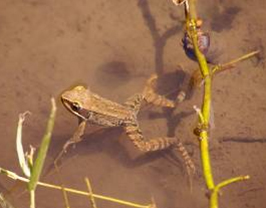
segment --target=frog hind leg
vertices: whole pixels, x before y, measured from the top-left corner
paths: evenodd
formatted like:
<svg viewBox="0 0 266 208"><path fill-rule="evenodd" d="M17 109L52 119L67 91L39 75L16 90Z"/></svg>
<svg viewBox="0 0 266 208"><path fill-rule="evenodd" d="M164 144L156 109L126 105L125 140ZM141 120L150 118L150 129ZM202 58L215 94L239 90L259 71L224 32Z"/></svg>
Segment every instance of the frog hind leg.
<svg viewBox="0 0 266 208"><path fill-rule="evenodd" d="M180 140L175 137L162 137L151 139L147 141L144 137L139 127L138 123L134 123L130 124L127 124L124 128L126 133L131 141L140 151L145 152L149 152L166 149L167 148L171 146L180 153L184 161L187 170L189 174L190 175L195 173L195 166L193 162L186 149Z"/></svg>
<svg viewBox="0 0 266 208"><path fill-rule="evenodd" d="M175 145L172 147L175 149L180 153L182 158L183 158L187 171L190 174L188 175L192 175L195 174L196 170L196 169L195 165L182 142L181 142L178 138L177 141Z"/></svg>
<svg viewBox="0 0 266 208"><path fill-rule="evenodd" d="M144 89L142 93L139 93L132 96L128 98L124 105L131 109L137 113L138 113L139 110L144 99L147 103L150 103L154 105L162 107L175 108L177 104L178 103L182 102L185 98L185 92L183 91L180 92L177 97L176 101L170 100L165 97L158 94L154 91L154 83L158 78L159 77L155 74L153 74L147 81Z"/></svg>
<svg viewBox="0 0 266 208"><path fill-rule="evenodd" d="M132 122L125 124L124 128L126 133L131 141L140 151L144 152L148 152L160 150L165 149L171 146L179 152L185 162L186 167L188 172L194 174L195 170L195 166L186 149L180 140L175 137L162 137L156 138L146 141L138 124L137 121ZM185 98L185 94L182 90L177 97L176 101L169 100L163 96L159 95L154 92L154 83L158 77L154 73L147 81L146 85L142 94L136 94L129 98L124 104L126 106L133 110L137 113L139 110L142 102L144 99L147 103L151 103L158 106L164 107L175 108L176 104L182 102Z"/></svg>
<svg viewBox="0 0 266 208"><path fill-rule="evenodd" d="M134 94L134 95L128 98L124 104L127 107L132 110L136 113L138 113L139 110L141 106L142 100L143 102L144 96L142 94L138 93L139 94Z"/></svg>
<svg viewBox="0 0 266 208"><path fill-rule="evenodd" d="M182 102L185 98L185 92L183 91L181 91L178 95L176 100L175 101L167 99L167 98L158 94L154 91L154 84L158 77L156 74L153 74L147 81L143 92L143 96L146 102L149 103L162 107L175 108L178 103Z"/></svg>
<svg viewBox="0 0 266 208"><path fill-rule="evenodd" d="M176 138L172 137L165 137L153 139L149 140L150 141L145 140L145 139L137 123L133 123L131 124L127 124L124 128L126 133L131 141L139 150L143 152L147 152L161 150L167 148L176 143Z"/></svg>

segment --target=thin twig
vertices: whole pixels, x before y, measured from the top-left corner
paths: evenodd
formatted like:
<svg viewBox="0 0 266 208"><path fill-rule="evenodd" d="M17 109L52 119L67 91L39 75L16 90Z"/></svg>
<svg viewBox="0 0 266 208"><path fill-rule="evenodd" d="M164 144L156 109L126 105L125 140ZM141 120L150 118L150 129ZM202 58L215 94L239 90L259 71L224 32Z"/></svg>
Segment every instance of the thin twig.
<svg viewBox="0 0 266 208"><path fill-rule="evenodd" d="M0 194L0 206L3 208L14 208L12 204L8 201L7 200L1 192Z"/></svg>
<svg viewBox="0 0 266 208"><path fill-rule="evenodd" d="M96 202L93 196L93 194L91 184L88 178L86 176L85 180L88 190L90 194L89 198L92 206L93 208L97 208Z"/></svg>
<svg viewBox="0 0 266 208"><path fill-rule="evenodd" d="M56 163L55 165L55 169L58 174L60 183L61 183L62 191L65 204L67 208L70 208L70 205L67 193L65 189L65 186L63 184L59 169Z"/></svg>
<svg viewBox="0 0 266 208"><path fill-rule="evenodd" d="M135 203L122 200L110 197L97 194L92 194L94 198L95 198L108 201L117 203L133 207L144 208L151 208L152 204L147 205L143 205ZM29 181L29 179L20 176L15 173L8 170L4 169L0 167L0 173L5 175L15 180L20 180L20 181L28 183ZM70 188L64 188L66 192L68 192L80 195L88 196L92 195L88 192L82 191ZM38 185L49 188L60 190L62 190L62 187L60 186L55 185L42 182L38 181L37 184Z"/></svg>
<svg viewBox="0 0 266 208"><path fill-rule="evenodd" d="M234 67L236 63L243 61L252 57L260 53L260 51L258 50L254 51L253 51L238 58L232 60L224 64L218 65L213 67L212 70L212 74L224 71L228 69L230 69Z"/></svg>
<svg viewBox="0 0 266 208"><path fill-rule="evenodd" d="M63 184L61 185L64 199L65 204L67 208L70 208L70 205L66 190L65 189L65 188Z"/></svg>

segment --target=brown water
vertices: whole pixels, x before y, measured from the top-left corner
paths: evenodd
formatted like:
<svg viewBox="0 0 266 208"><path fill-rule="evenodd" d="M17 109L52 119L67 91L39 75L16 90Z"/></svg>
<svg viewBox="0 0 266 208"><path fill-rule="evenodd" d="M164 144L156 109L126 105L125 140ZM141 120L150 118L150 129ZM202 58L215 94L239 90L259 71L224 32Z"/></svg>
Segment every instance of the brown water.
<svg viewBox="0 0 266 208"><path fill-rule="evenodd" d="M83 83L102 96L120 102L143 89L145 80L154 72L167 77L165 84L159 85L167 91L174 85L179 88L186 88L186 79L198 65L186 57L180 45L183 32L183 9L174 6L171 1L150 0L128 1L105 1L25 0L21 1L1 0L0 5L0 80L1 106L0 117L1 147L0 166L21 174L15 150L15 137L18 114L28 109L33 113L27 120L24 127L24 145L39 146L50 107L50 96L58 97L63 90L78 83ZM193 94L173 112L163 111L159 108L145 108L139 116L141 127L147 137L173 135L178 136L186 145L197 167L197 172L193 182L193 192L189 190L186 173L181 159L174 157L170 150L164 151L134 159L129 154L133 148L131 144L125 144L126 137L120 129L108 129L91 135L89 127L84 140L64 156L60 176L54 173L42 178L43 181L59 184L63 182L65 186L86 190L84 177L90 177L95 193L111 196L143 204L149 203L151 198L155 199L158 207L169 208L208 207L197 139L192 132L198 119L192 109L193 104L200 105L201 99L200 89ZM214 78L213 95L213 105L216 128L211 131L210 150L215 183L231 177L248 174L252 177L249 181L234 184L223 190L223 194L220 198L220 207L265 208L266 187L266 130L265 126L266 114L266 86L265 59L252 59L240 64L236 68L218 75ZM199 14L204 19L204 29L210 32L212 39L212 48L219 62L226 62L254 49L260 49L264 54L266 31L266 22L265 4L263 0L253 1L210 1L198 1ZM53 138L46 164L46 168L51 165L55 156L61 149L63 144L72 134L77 125L77 121L61 104L58 99L58 111ZM37 191L37 207L64 207L62 192L39 187ZM15 207L28 207L28 195L16 191L11 197ZM89 207L88 198L69 194L71 207ZM1 190L12 188L14 182L4 176L0 176ZM98 207L125 207L123 206L98 200ZM185 71L180 71L180 64Z"/></svg>

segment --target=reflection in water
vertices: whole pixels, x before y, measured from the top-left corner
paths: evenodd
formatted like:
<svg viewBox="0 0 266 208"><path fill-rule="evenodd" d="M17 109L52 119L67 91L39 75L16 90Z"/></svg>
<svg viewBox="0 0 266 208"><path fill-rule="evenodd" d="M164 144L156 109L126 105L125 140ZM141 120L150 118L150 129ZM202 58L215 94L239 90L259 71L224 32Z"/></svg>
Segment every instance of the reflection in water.
<svg viewBox="0 0 266 208"><path fill-rule="evenodd" d="M211 26L212 30L217 32L221 32L224 30L229 30L232 28L232 24L235 18L240 11L240 8L238 7L231 7L227 8L219 7L221 9L215 9L211 19L212 19Z"/></svg>
<svg viewBox="0 0 266 208"><path fill-rule="evenodd" d="M219 139L220 144L222 142L229 142L244 143L266 143L266 138L255 138L241 137L237 138L225 137L227 138L223 138Z"/></svg>
<svg viewBox="0 0 266 208"><path fill-rule="evenodd" d="M144 19L147 26L150 31L153 40L153 44L155 49L155 55L154 59L155 63L155 70L158 75L162 75L164 66L163 59L164 48L168 39L171 37L175 35L182 30L182 24L178 22L177 25L174 26L170 28L161 35L160 36L159 30L157 27L155 18L153 17L151 13L149 4L147 0L140 0L138 3L139 8L142 13Z"/></svg>
<svg viewBox="0 0 266 208"><path fill-rule="evenodd" d="M99 67L96 72L96 77L99 84L103 86L110 87L115 88L113 87L118 87L122 85L127 83L130 80L131 76L130 77L130 72L127 68L126 63L118 61L113 61L104 64Z"/></svg>

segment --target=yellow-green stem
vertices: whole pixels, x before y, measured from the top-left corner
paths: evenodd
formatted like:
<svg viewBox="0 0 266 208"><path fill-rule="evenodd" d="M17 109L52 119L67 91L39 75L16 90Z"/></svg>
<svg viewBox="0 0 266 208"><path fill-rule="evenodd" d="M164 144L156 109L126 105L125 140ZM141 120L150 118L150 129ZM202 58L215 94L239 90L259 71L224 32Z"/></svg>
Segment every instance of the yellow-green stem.
<svg viewBox="0 0 266 208"><path fill-rule="evenodd" d="M86 176L85 180L88 190L90 194L89 198L91 203L91 205L93 208L97 208L96 202L93 196L92 188L91 185L90 181Z"/></svg>
<svg viewBox="0 0 266 208"><path fill-rule="evenodd" d="M204 176L207 188L211 193L210 208L218 208L218 193L219 189L231 183L250 178L247 176L243 176L229 179L220 183L216 186L214 183L212 172L209 152L208 141L209 136L208 131L210 117L211 103L211 83L212 74L209 68L205 57L199 49L198 42L197 25L196 27L197 17L195 0L187 0L185 6L186 22L187 32L192 41L194 52L197 58L198 62L204 82L204 91L203 102L201 110L201 113L199 113L199 123L202 128L199 137L200 142L201 158L203 169ZM238 62L246 59L251 57L258 53L258 51L255 51L232 61L224 65L224 67L233 65ZM222 70L222 67L216 66L215 70Z"/></svg>
<svg viewBox="0 0 266 208"><path fill-rule="evenodd" d="M188 12L189 16L189 19L193 19L196 20L197 18L196 5L195 0L188 0L189 10L189 14Z"/></svg>
<svg viewBox="0 0 266 208"><path fill-rule="evenodd" d="M67 193L63 184L62 186L61 184L63 196L66 208L70 208L70 204Z"/></svg>
<svg viewBox="0 0 266 208"><path fill-rule="evenodd" d="M212 75L216 73L221 72L229 68L231 68L237 63L241 61L243 61L252 57L253 56L254 56L260 53L260 51L258 50L254 51L253 51L247 54L243 55L240 57L230 61L230 62L223 64L214 66L212 69Z"/></svg>
<svg viewBox="0 0 266 208"><path fill-rule="evenodd" d="M200 143L201 157L201 161L202 163L204 176L207 188L210 190L212 190L213 189L215 185L214 184L212 173L211 165L210 160L208 140L208 136L206 132L204 133L205 132L201 133Z"/></svg>
<svg viewBox="0 0 266 208"><path fill-rule="evenodd" d="M35 208L35 189L31 190L30 191L30 208Z"/></svg>
<svg viewBox="0 0 266 208"><path fill-rule="evenodd" d="M186 12L189 14L186 18L187 31L189 35L192 40L193 45L195 54L198 60L199 65L204 81L204 94L202 108L202 114L204 118L204 123L200 123L208 129L209 123L211 103L211 80L210 71L205 57L199 49L198 44L198 39L196 25L197 18L196 14L195 1L193 0L189 0L189 11ZM208 144L208 130L203 130L200 135L200 140L201 158L205 180L207 186L209 190L213 189L215 185L214 184L211 167L209 151Z"/></svg>
<svg viewBox="0 0 266 208"><path fill-rule="evenodd" d="M255 51L253 51L240 57L229 62L223 65L225 67L229 65L232 65L236 63L250 58L255 55L256 55L261 51L257 50Z"/></svg>
<svg viewBox="0 0 266 208"><path fill-rule="evenodd" d="M100 199L117 203L122 204L133 207L144 208L148 208L151 206L149 205L142 205L130 202L125 201L123 200L117 199L110 197L105 196L96 194L92 194L94 198L96 198ZM69 188L65 188L63 189L67 192L78 194L81 195L90 196L91 194L87 192L73 189ZM54 185L41 182L38 182L38 186L39 185L55 189L62 190L62 187Z"/></svg>
<svg viewBox="0 0 266 208"><path fill-rule="evenodd" d="M218 208L218 200L219 190L225 186L229 185L229 184L244 180L246 180L250 178L247 174L246 176L241 176L229 179L226 180L222 182L217 185L216 185L211 194L210 201L210 208Z"/></svg>
<svg viewBox="0 0 266 208"><path fill-rule="evenodd" d="M38 181L37 184L38 185L49 188L60 190L64 189L64 191L80 195L88 196L92 196L91 195L95 198L113 202L129 206L133 207L144 208L149 208L153 207L153 204L145 205L143 205L135 203L122 200L110 197L97 194L91 194L87 192L69 188L59 186L42 182ZM0 173L5 175L15 180L17 180L28 183L29 181L29 179L20 176L15 173L8 170L4 169L0 167Z"/></svg>

